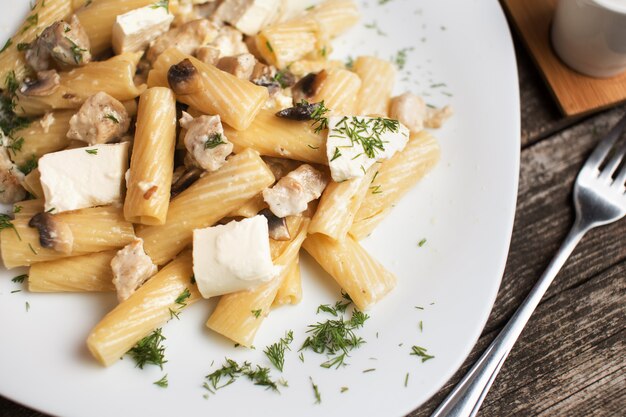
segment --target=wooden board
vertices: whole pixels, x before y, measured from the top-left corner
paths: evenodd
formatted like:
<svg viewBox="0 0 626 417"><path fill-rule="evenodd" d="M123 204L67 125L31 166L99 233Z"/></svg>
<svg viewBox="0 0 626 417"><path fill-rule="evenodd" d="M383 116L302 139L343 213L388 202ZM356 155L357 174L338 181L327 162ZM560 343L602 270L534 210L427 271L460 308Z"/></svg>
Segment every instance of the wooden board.
<svg viewBox="0 0 626 417"><path fill-rule="evenodd" d="M563 113L568 116L575 116L593 112L626 101L626 73L607 79L592 78L579 73L566 66L556 55L551 46L549 32L557 0L502 0L510 19L514 24L535 62L539 67Z"/></svg>

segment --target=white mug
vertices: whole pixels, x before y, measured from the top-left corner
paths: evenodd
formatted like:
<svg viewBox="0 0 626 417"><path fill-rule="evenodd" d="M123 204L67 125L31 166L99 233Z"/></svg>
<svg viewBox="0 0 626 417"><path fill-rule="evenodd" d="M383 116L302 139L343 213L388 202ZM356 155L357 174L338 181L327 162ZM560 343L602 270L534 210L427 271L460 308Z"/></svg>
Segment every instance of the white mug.
<svg viewBox="0 0 626 417"><path fill-rule="evenodd" d="M558 56L570 67L584 74L594 77L602 78L614 76L626 71L626 0L559 0L551 31L552 45Z"/></svg>

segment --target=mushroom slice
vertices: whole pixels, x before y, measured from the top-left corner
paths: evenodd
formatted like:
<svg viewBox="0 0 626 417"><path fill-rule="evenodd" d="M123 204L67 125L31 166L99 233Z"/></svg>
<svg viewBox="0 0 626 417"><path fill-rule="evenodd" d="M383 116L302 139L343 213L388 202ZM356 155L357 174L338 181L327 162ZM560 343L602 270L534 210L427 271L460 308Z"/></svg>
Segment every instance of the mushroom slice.
<svg viewBox="0 0 626 417"><path fill-rule="evenodd" d="M221 58L218 62L217 67L221 70L229 73L241 79L248 80L252 75L256 63L256 59L251 53L245 53L239 55Z"/></svg>
<svg viewBox="0 0 626 417"><path fill-rule="evenodd" d="M26 191L21 185L24 180L24 174L17 169L16 165L12 162L6 149L3 145L0 149L0 203L10 204L24 200L26 197ZM0 132L0 138L3 138L1 131Z"/></svg>
<svg viewBox="0 0 626 417"><path fill-rule="evenodd" d="M176 95L184 95L196 93L202 90L202 79L201 75L193 64L189 59L184 59L184 60L175 65L171 66L167 74L169 86L170 86Z"/></svg>
<svg viewBox="0 0 626 417"><path fill-rule="evenodd" d="M309 103L303 100L302 102L298 103L294 106L280 111L276 113L276 117L286 118L292 120L302 121L311 120L322 115L323 111L325 110L322 103Z"/></svg>
<svg viewBox="0 0 626 417"><path fill-rule="evenodd" d="M72 116L69 123L70 127L66 137L86 142L90 145L108 143L124 135L128 130L130 126L130 118L123 104L114 98L103 92L99 92L91 96L86 100L77 113Z"/></svg>
<svg viewBox="0 0 626 417"><path fill-rule="evenodd" d="M294 102L297 103L301 102L303 100L308 100L315 95L317 91L328 75L326 71L322 71L318 73L311 73L307 75L298 81L292 88L292 94Z"/></svg>
<svg viewBox="0 0 626 417"><path fill-rule="evenodd" d="M203 170L199 168L195 167L186 168L184 167L179 167L183 169L183 172L173 181L170 193L171 193L171 198L173 198L191 186L194 182L198 180L203 172Z"/></svg>
<svg viewBox="0 0 626 417"><path fill-rule="evenodd" d="M153 64L160 54L170 47L174 46L183 53L189 55L193 55L200 46L205 45L215 40L218 34L218 29L216 25L205 19L201 19L188 22L176 28L170 30L157 38L146 54L146 58Z"/></svg>
<svg viewBox="0 0 626 417"><path fill-rule="evenodd" d="M195 118L183 111L180 121L180 126L188 130L184 138L185 146L189 154L198 166L208 171L215 171L221 167L226 161L226 157L232 153L233 148L233 144L229 142L225 135L219 115L215 116L202 116Z"/></svg>
<svg viewBox="0 0 626 417"><path fill-rule="evenodd" d="M111 261L111 266L114 278L112 283L116 286L118 300L121 302L129 298L136 290L140 286L157 272L157 266L153 263L151 259L144 251L142 239L137 239L119 251Z"/></svg>
<svg viewBox="0 0 626 417"><path fill-rule="evenodd" d="M67 224L50 213L45 212L37 214L31 218L28 224L30 228L38 228L40 245L44 248L48 248L66 254L70 254L72 251L74 238L71 230Z"/></svg>
<svg viewBox="0 0 626 417"><path fill-rule="evenodd" d="M41 71L37 73L37 79L35 80L28 78L25 79L19 90L22 95L27 96L48 96L54 93L58 88L60 84L60 77L56 70L49 70L45 71Z"/></svg>
<svg viewBox="0 0 626 417"><path fill-rule="evenodd" d="M269 237L274 240L279 241L289 241L291 237L285 218L280 218L276 216L268 209L265 209L258 213L267 218L268 222L269 233Z"/></svg>
<svg viewBox="0 0 626 417"><path fill-rule="evenodd" d="M307 164L303 164L298 168L285 176L274 186L263 191L263 195L264 201L268 204L271 211L278 217L283 218L287 216L300 214L307 209L308 203L320 197L328 182L328 178L321 172Z"/></svg>

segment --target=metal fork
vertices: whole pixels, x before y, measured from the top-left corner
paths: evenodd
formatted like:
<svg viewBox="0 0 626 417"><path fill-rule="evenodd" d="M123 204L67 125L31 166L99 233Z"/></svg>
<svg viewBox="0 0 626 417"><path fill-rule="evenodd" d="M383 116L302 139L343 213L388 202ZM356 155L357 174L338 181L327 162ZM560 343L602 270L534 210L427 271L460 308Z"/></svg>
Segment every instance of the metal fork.
<svg viewBox="0 0 626 417"><path fill-rule="evenodd" d="M591 229L617 221L626 215L626 196L625 192L626 172L626 162L618 169L626 154L626 146L622 146L609 158L610 152L626 129L626 117L625 115L598 145L588 159L578 174L574 188L574 202L576 210L576 219L572 228L556 255L524 301L500 333L470 370L430 417L475 417L483 401L508 355L535 309L555 277L584 235Z"/></svg>

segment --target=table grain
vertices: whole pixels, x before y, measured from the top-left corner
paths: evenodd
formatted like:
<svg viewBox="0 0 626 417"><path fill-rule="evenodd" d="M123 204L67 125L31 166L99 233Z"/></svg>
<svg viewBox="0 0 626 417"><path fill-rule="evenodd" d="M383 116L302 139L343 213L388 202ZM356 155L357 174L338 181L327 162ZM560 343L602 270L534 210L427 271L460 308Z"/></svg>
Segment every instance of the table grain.
<svg viewBox="0 0 626 417"><path fill-rule="evenodd" d="M554 282L512 351L481 408L479 417L538 416L562 417L619 416L626 410L626 219L617 223L592 231L581 243ZM626 104L583 118L562 118L540 76L519 41L515 38L521 91L522 147L518 205L508 261L496 302L487 324L477 344L461 368L432 399L409 415L413 417L428 417L494 338L514 312L545 268L565 237L573 221L572 188L578 170L599 139L626 111ZM45 415L0 397L0 417L41 417Z"/></svg>

